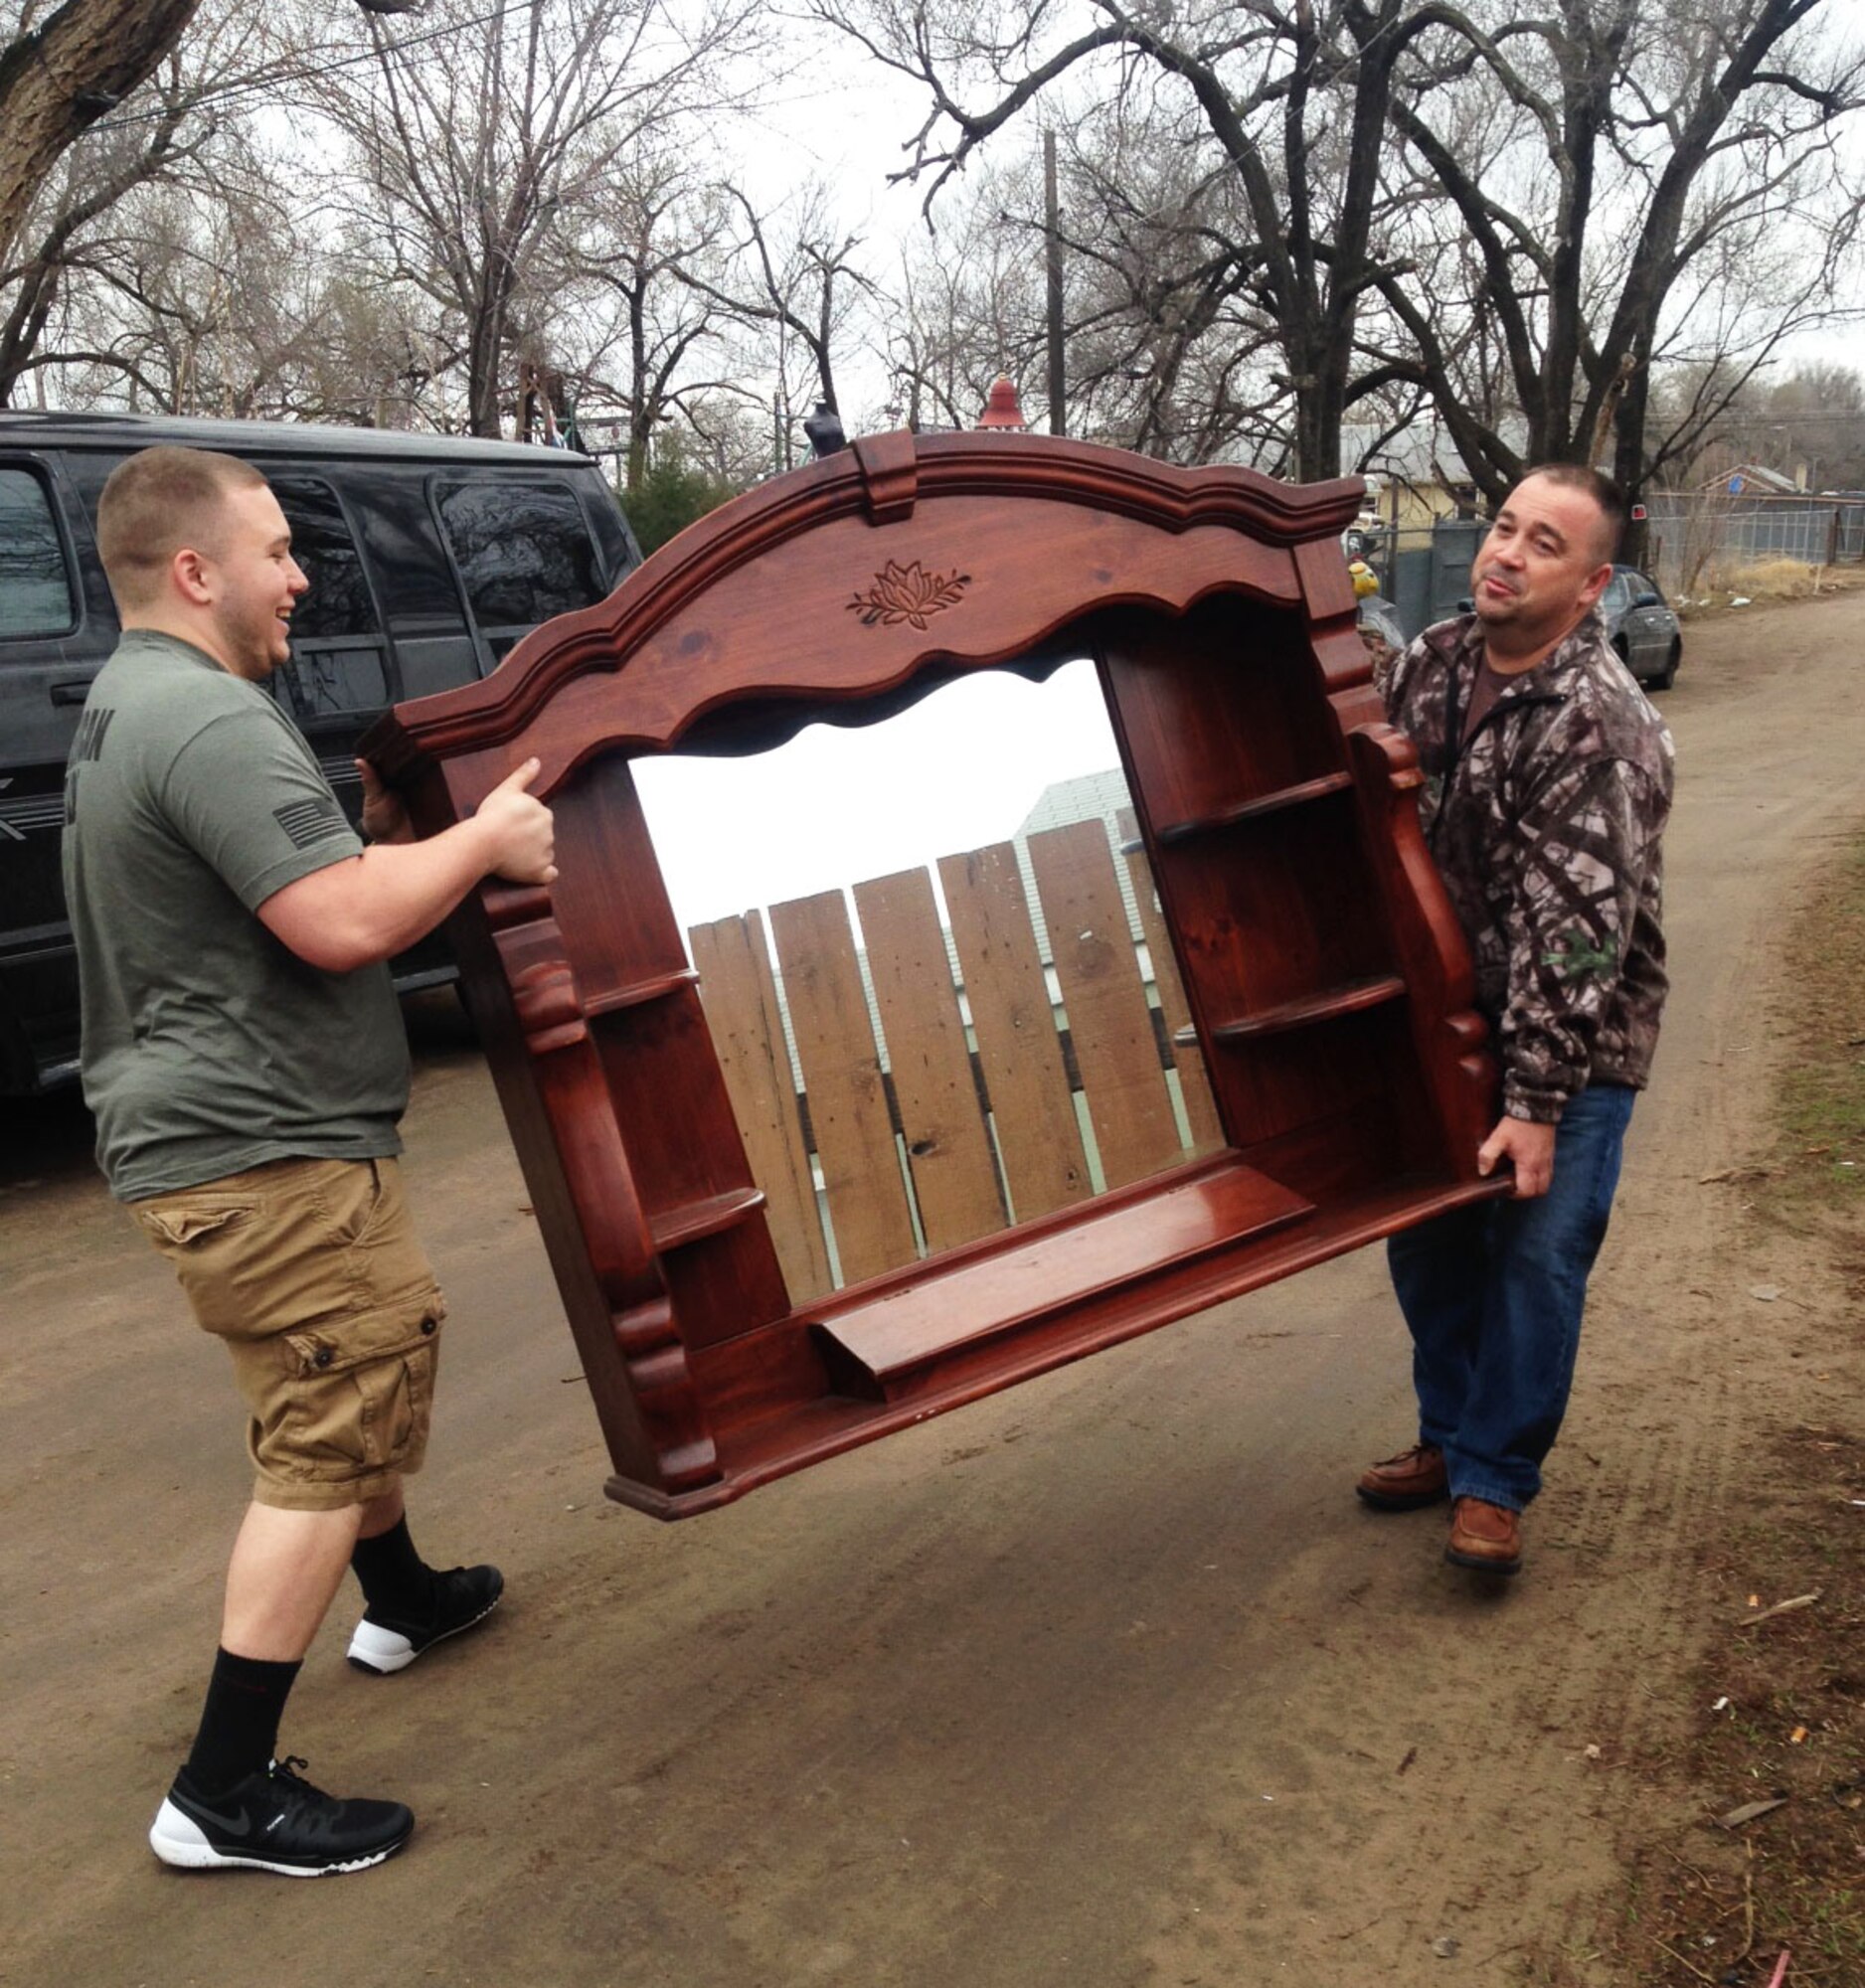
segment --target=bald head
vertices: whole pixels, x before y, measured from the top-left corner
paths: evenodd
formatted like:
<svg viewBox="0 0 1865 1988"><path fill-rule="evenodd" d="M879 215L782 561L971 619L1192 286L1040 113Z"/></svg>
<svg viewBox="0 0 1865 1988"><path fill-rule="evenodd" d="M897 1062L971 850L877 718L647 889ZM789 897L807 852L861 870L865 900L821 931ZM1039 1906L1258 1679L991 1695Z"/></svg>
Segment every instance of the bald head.
<svg viewBox="0 0 1865 1988"><path fill-rule="evenodd" d="M105 483L97 508L98 553L120 611L128 613L149 608L160 600L176 554L189 547L214 557L221 551L227 498L235 492L264 486L265 478L249 463L225 453L165 445L147 448L119 464Z"/></svg>

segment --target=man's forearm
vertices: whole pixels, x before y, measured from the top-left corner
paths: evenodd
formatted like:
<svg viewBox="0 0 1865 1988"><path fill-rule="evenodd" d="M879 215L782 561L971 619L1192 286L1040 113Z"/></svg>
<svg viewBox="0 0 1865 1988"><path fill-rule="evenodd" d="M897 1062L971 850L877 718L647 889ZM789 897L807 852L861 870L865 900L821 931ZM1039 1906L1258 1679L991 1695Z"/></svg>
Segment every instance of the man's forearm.
<svg viewBox="0 0 1865 1988"><path fill-rule="evenodd" d="M281 941L308 963L330 972L346 972L391 958L431 930L494 865L494 839L475 816L421 842L378 844L283 888L259 908L259 916Z"/></svg>

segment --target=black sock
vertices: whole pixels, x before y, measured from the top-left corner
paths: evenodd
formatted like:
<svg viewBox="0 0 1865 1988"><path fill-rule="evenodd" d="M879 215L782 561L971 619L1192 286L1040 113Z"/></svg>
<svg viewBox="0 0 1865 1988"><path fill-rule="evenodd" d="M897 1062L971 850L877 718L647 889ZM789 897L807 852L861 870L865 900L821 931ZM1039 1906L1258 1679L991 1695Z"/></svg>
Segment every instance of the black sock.
<svg viewBox="0 0 1865 1988"><path fill-rule="evenodd" d="M297 1662L275 1662L239 1656L219 1649L200 1725L185 1768L198 1793L211 1796L223 1793L250 1774L264 1769L275 1755L278 1730L284 1706L301 1665Z"/></svg>
<svg viewBox="0 0 1865 1988"><path fill-rule="evenodd" d="M424 1623L431 1618L434 1606L433 1571L426 1566L414 1546L404 1516L392 1529L371 1538L357 1540L350 1563L362 1587L369 1612L377 1618Z"/></svg>

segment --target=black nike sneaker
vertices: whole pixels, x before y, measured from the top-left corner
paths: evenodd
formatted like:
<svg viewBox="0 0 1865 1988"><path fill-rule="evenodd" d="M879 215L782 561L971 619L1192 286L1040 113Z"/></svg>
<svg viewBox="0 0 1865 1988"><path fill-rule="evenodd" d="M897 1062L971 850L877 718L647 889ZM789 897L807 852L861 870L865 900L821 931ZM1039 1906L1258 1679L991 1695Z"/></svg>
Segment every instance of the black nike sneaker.
<svg viewBox="0 0 1865 1988"><path fill-rule="evenodd" d="M184 1869L254 1868L291 1877L315 1877L359 1870L383 1862L406 1844L415 1824L411 1809L395 1801L331 1798L293 1771L307 1764L295 1757L273 1762L211 1800L195 1792L184 1766L161 1805L150 1832L150 1845L162 1862Z"/></svg>
<svg viewBox="0 0 1865 1988"><path fill-rule="evenodd" d="M347 1651L349 1663L361 1670L384 1676L402 1670L432 1645L473 1626L491 1612L501 1598L503 1582L499 1570L485 1565L434 1573L434 1609L427 1620L414 1620L368 1609L356 1628Z"/></svg>

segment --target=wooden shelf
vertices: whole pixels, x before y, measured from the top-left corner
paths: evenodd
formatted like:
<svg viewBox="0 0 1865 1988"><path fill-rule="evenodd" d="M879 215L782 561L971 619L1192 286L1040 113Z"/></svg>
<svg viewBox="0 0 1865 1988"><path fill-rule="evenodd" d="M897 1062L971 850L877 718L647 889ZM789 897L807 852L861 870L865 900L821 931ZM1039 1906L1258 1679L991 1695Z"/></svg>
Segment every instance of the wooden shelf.
<svg viewBox="0 0 1865 1988"><path fill-rule="evenodd" d="M1343 769L1242 801L1207 815L1167 824L1156 831L1159 844L1168 846L1245 822L1307 804L1351 788L1354 779Z"/></svg>
<svg viewBox="0 0 1865 1988"><path fill-rule="evenodd" d="M649 1228L656 1250L662 1252L714 1236L740 1223L764 1205L765 1197L762 1189L747 1188L686 1204L650 1217Z"/></svg>
<svg viewBox="0 0 1865 1988"><path fill-rule="evenodd" d="M592 1017L644 1005L663 998L684 987L698 985L698 972L690 967L612 989L588 997L584 1005L585 1014Z"/></svg>
<svg viewBox="0 0 1865 1988"><path fill-rule="evenodd" d="M952 1266L933 1265L882 1296L822 1308L815 1325L842 1392L869 1399L889 1400L937 1363L1041 1325L1044 1320L1170 1270L1184 1271L1200 1259L1304 1221L1315 1213L1312 1204L1235 1158L1187 1182L1109 1211L1090 1210L1064 1229L1044 1230L1026 1241L1008 1233L1002 1247Z"/></svg>
<svg viewBox="0 0 1865 1988"><path fill-rule="evenodd" d="M720 1443L721 1479L691 1493L662 1494L617 1475L606 1484L609 1497L667 1520L728 1504L754 1488L1013 1385L1376 1241L1422 1217L1505 1196L1510 1186L1506 1174L1468 1183L1443 1178L1408 1177L1367 1189L1300 1221L1186 1261L1180 1278L1141 1279L1087 1298L1060 1301L1045 1330L1020 1329L1008 1338L986 1340L950 1359L877 1387L870 1369L866 1395L829 1395L801 1406L777 1401L726 1430ZM731 1392L759 1335L699 1351L693 1358L713 1389ZM1231 1328L1222 1316L1213 1316L1198 1328L1220 1336ZM855 1366L846 1353L837 1353L846 1371ZM832 1317L816 1330L833 1330Z"/></svg>
<svg viewBox="0 0 1865 1988"><path fill-rule="evenodd" d="M1373 1008L1402 997L1407 991L1405 980L1396 975L1382 975L1349 982L1214 1026L1211 1032L1213 1043L1226 1044L1288 1031ZM1179 1030L1174 1037L1174 1047L1199 1048L1196 1030Z"/></svg>

